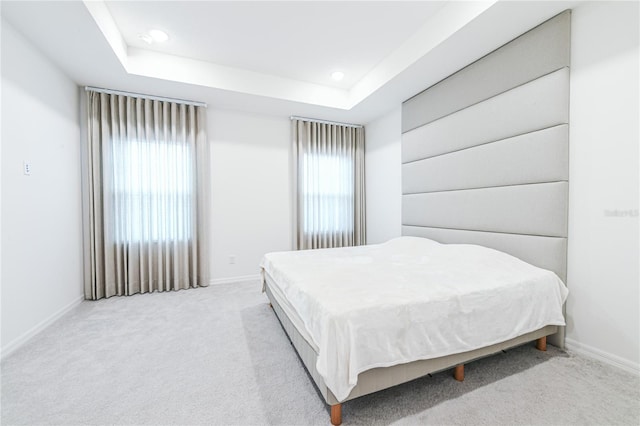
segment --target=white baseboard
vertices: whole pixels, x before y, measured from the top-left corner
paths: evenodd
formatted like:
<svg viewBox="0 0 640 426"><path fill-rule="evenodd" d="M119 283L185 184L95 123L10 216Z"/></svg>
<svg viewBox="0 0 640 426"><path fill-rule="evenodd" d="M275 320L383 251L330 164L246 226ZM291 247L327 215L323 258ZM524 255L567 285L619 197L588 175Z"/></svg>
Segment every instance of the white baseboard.
<svg viewBox="0 0 640 426"><path fill-rule="evenodd" d="M84 295L77 298L70 303L39 323L17 338L12 341L2 348L0 358L3 359L18 349L25 344L37 334L42 331L71 310L80 304L84 299Z"/></svg>
<svg viewBox="0 0 640 426"><path fill-rule="evenodd" d="M640 364L634 362L615 355L576 341L569 338L565 338L566 349L579 355L595 359L610 365L617 367L635 375L640 377Z"/></svg>
<svg viewBox="0 0 640 426"><path fill-rule="evenodd" d="M239 282L258 281L262 280L260 274L253 275L249 275L230 277L211 279L209 285L217 285L235 283Z"/></svg>

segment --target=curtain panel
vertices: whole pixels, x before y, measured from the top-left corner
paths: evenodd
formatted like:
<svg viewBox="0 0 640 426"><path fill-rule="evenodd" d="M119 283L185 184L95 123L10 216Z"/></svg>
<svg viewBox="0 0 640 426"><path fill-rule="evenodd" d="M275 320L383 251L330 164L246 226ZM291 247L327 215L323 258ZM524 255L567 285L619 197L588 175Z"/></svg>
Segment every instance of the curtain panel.
<svg viewBox="0 0 640 426"><path fill-rule="evenodd" d="M295 250L322 248L342 247L366 244L365 211L364 131L363 127L358 127L294 119L292 119L294 170L294 244Z"/></svg>
<svg viewBox="0 0 640 426"><path fill-rule="evenodd" d="M85 298L93 300L118 295L174 290L208 285L210 278L208 209L210 200L208 187L209 152L205 126L205 108L185 104L91 91L87 91L87 127L88 135L83 164L85 183L83 190L85 242Z"/></svg>

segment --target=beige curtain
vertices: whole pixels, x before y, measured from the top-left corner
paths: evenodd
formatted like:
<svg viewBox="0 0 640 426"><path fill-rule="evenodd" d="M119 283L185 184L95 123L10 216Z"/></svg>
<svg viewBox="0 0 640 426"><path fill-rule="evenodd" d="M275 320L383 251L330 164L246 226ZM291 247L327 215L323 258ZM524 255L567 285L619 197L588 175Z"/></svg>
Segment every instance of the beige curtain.
<svg viewBox="0 0 640 426"><path fill-rule="evenodd" d="M296 119L292 119L294 165L294 249L328 248L361 245L366 244L365 213L364 138L364 128Z"/></svg>
<svg viewBox="0 0 640 426"><path fill-rule="evenodd" d="M84 162L85 179L84 196L85 226L85 299L98 299L109 296L183 289L209 284L208 176L209 155L205 127L205 109L197 106L121 95L87 91L88 137Z"/></svg>

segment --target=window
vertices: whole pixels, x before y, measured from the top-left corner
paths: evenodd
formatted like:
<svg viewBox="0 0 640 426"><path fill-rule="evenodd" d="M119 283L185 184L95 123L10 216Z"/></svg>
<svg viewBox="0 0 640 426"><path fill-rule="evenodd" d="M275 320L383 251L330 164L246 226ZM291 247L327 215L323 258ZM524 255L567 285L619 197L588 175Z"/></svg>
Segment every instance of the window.
<svg viewBox="0 0 640 426"><path fill-rule="evenodd" d="M86 267L85 298L90 299L149 292L175 290L208 285L210 281L210 248L209 208L210 202L209 171L210 153L206 130L206 110L201 106L188 103L101 90L87 90L87 137L83 167L86 181L83 200L85 227Z"/></svg>
<svg viewBox="0 0 640 426"><path fill-rule="evenodd" d="M192 228L191 223L194 212L194 206L191 200L194 195L194 184L192 152L188 144L181 144L170 142L143 142L136 140L121 140L113 143L114 195L113 200L116 211L116 238L118 242L182 240L192 239Z"/></svg>
<svg viewBox="0 0 640 426"><path fill-rule="evenodd" d="M340 247L366 244L364 185L364 136L362 127L351 125L344 125L293 118L293 134L294 162L296 178L294 182L294 192L295 196L294 249L306 249Z"/></svg>
<svg viewBox="0 0 640 426"><path fill-rule="evenodd" d="M348 156L337 156L305 154L303 158L303 193L305 204L303 227L305 233L312 233L316 232L321 234L336 233L353 233L353 200L354 196L353 171L353 162Z"/></svg>

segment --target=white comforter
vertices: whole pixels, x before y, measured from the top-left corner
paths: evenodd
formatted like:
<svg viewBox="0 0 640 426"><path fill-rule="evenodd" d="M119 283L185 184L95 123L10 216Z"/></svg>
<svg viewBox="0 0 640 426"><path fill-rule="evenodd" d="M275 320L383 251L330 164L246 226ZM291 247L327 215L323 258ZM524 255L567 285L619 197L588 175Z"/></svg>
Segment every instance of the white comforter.
<svg viewBox="0 0 640 426"><path fill-rule="evenodd" d="M475 245L445 245L425 238L400 237L378 245L343 248L270 253L264 256L261 266L276 282L281 294L285 296L304 324L307 334L318 348L317 370L338 400L343 401L357 383L358 374L369 369L464 352L504 341L549 325L565 325L562 308L568 293L567 288L553 272L535 267L505 253Z"/></svg>

